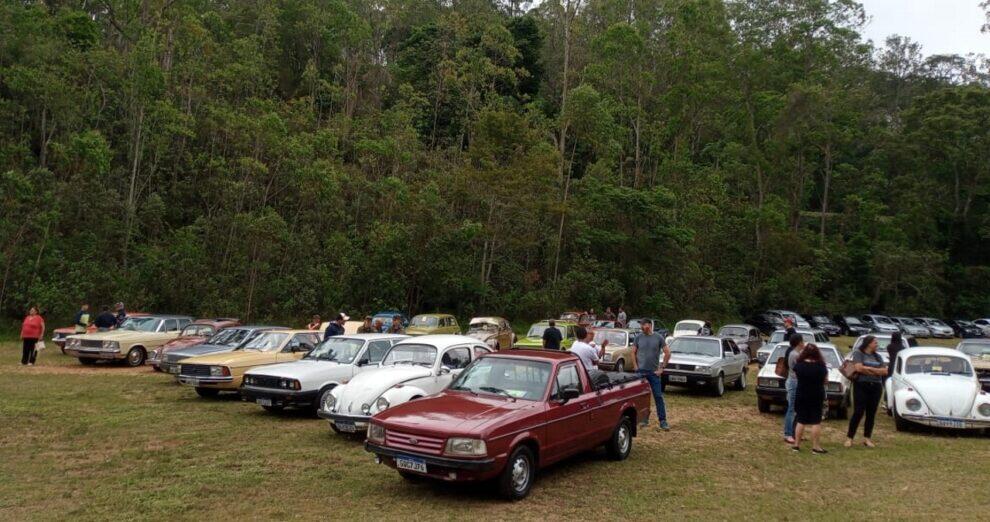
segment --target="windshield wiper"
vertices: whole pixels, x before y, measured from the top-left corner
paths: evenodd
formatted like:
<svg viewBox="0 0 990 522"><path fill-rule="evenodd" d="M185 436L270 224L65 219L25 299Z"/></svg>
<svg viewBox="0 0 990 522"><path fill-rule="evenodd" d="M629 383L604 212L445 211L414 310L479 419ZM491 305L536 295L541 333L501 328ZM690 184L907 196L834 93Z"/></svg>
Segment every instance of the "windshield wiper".
<svg viewBox="0 0 990 522"><path fill-rule="evenodd" d="M476 396L479 395L474 390L468 387L460 386L451 386L450 389L452 390L467 391L472 394Z"/></svg>
<svg viewBox="0 0 990 522"><path fill-rule="evenodd" d="M502 389L496 387L488 386L482 386L477 389L484 391L492 393L506 397L512 400L516 399L506 391Z"/></svg>

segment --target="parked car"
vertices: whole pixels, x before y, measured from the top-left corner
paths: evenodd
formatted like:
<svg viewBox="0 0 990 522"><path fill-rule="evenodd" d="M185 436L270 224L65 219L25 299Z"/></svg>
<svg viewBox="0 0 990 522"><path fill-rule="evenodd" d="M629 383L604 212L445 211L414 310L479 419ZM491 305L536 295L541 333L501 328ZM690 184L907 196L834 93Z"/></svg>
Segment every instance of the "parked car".
<svg viewBox="0 0 990 522"><path fill-rule="evenodd" d="M881 356L885 364L888 364L890 359L888 348L892 338L892 334L869 334L877 340L877 354ZM918 346L917 340L912 336L902 334L902 339L904 343L903 348ZM847 359L851 357L852 351L860 349L866 336L861 336L854 341L850 351L846 356Z"/></svg>
<svg viewBox="0 0 990 522"><path fill-rule="evenodd" d="M876 314L866 314L860 317L863 322L870 326L872 333L891 333L900 331L900 327L891 319L888 316Z"/></svg>
<svg viewBox="0 0 990 522"><path fill-rule="evenodd" d="M542 348L542 339L544 331L550 326L547 320L532 324L524 338L519 339L515 342L514 347L519 348ZM562 321L557 321L555 327L559 329L563 337L561 344L561 349L569 349L577 337L575 332L576 324Z"/></svg>
<svg viewBox="0 0 990 522"><path fill-rule="evenodd" d="M967 338L979 338L983 337L983 332L981 328L969 321L961 319L956 319L954 320L947 320L946 322L953 330L955 337L966 339Z"/></svg>
<svg viewBox="0 0 990 522"><path fill-rule="evenodd" d="M930 338L932 334L931 330L913 318L907 317L892 317L891 318L900 328L903 333L919 338Z"/></svg>
<svg viewBox="0 0 990 522"><path fill-rule="evenodd" d="M933 337L938 338L952 338L955 334L953 328L940 319L929 317L916 317L915 319L928 328L931 332Z"/></svg>
<svg viewBox="0 0 990 522"><path fill-rule="evenodd" d="M984 337L990 337L990 319L986 318L981 318L972 321L973 324L981 328Z"/></svg>
<svg viewBox="0 0 990 522"><path fill-rule="evenodd" d="M408 339L396 343L383 359L379 368L359 373L346 384L335 387L321 404L317 415L328 420L332 429L339 433L352 433L364 431L371 416L408 401L432 395L443 389L475 358L491 352L491 348L475 339L459 335L431 335Z"/></svg>
<svg viewBox="0 0 990 522"><path fill-rule="evenodd" d="M834 321L839 327L841 330L841 335L853 337L867 334L872 331L872 327L865 323L855 316L847 316L837 315L833 317Z"/></svg>
<svg viewBox="0 0 990 522"><path fill-rule="evenodd" d="M518 350L483 356L470 366L449 388L434 396L393 407L375 415L368 427L365 448L376 456L376 461L396 469L402 477L413 480L423 477L452 482L486 482L492 479L502 497L515 501L528 495L539 470L576 454L604 445L609 459L624 460L630 453L638 421L648 418L650 403L649 388L645 381L632 374L593 372L598 378L593 381L575 356L566 352Z"/></svg>
<svg viewBox="0 0 990 522"><path fill-rule="evenodd" d="M298 360L252 368L244 373L240 393L243 400L256 403L268 411L277 411L287 407L310 409L314 414L324 398L334 387L347 383L360 372L376 368L393 345L408 336L378 333L335 336L324 339L318 346Z"/></svg>
<svg viewBox="0 0 990 522"><path fill-rule="evenodd" d="M576 324L583 320L586 320L587 317L584 311L569 311L561 314L557 321L568 322Z"/></svg>
<svg viewBox="0 0 990 522"><path fill-rule="evenodd" d="M687 320L683 320L675 324L672 336L674 339L682 336L711 336L713 333L711 325L708 321L689 319Z"/></svg>
<svg viewBox="0 0 990 522"><path fill-rule="evenodd" d="M102 332L67 336L65 354L79 358L80 363L88 365L100 360L110 360L123 361L130 366L134 367L143 365L149 352L176 338L184 327L192 322L192 318L187 316L167 315L150 315L141 317L129 317L118 329Z"/></svg>
<svg viewBox="0 0 990 522"><path fill-rule="evenodd" d="M763 335L770 335L774 330L784 328L784 323L783 319L779 314L775 314L768 312L755 314L745 319L745 323L755 325Z"/></svg>
<svg viewBox="0 0 990 522"><path fill-rule="evenodd" d="M616 328L616 321L600 320L595 320L591 325L592 328Z"/></svg>
<svg viewBox="0 0 990 522"><path fill-rule="evenodd" d="M903 431L909 429L913 423L941 428L962 429L990 429L990 395L982 391L981 386L968 356L955 349L936 347L914 347L899 352L895 361L893 374L885 382L886 404L894 419L896 430Z"/></svg>
<svg viewBox="0 0 990 522"><path fill-rule="evenodd" d="M653 332L665 338L668 337L669 333L665 326L657 319L645 317L641 317L639 318L634 318L629 320L626 329L630 330L634 338L642 333L642 324L649 322L653 327Z"/></svg>
<svg viewBox="0 0 990 522"><path fill-rule="evenodd" d="M460 328L455 317L449 314L421 314L413 317L406 329L406 334L414 336L419 335L454 334L461 334Z"/></svg>
<svg viewBox="0 0 990 522"><path fill-rule="evenodd" d="M397 311L389 311L379 311L372 316L372 323L376 320L380 320L385 328L388 328L396 315L400 316L400 321L403 327L404 328L408 327L409 321L408 317L404 313Z"/></svg>
<svg viewBox="0 0 990 522"><path fill-rule="evenodd" d="M730 324L719 328L718 337L726 339L732 339L747 355L751 361L757 360L757 351L764 346L763 338L758 329L754 326L746 324Z"/></svg>
<svg viewBox="0 0 990 522"><path fill-rule="evenodd" d="M594 341L599 347L607 340L604 357L599 362L598 367L603 370L612 370L620 372L631 371L634 367L632 344L634 337L629 330L623 329L607 328L609 329L595 329L594 334Z"/></svg>
<svg viewBox="0 0 990 522"><path fill-rule="evenodd" d="M830 336L839 336L843 334L843 329L826 314L812 314L806 316L811 327L819 329L823 331Z"/></svg>
<svg viewBox="0 0 990 522"><path fill-rule="evenodd" d="M515 344L516 337L509 322L505 319L500 317L477 317L470 320L466 336L471 337L486 343L491 348L496 351L510 348Z"/></svg>
<svg viewBox="0 0 990 522"><path fill-rule="evenodd" d="M736 390L744 390L746 386L746 377L748 356L740 350L733 340L707 336L684 336L673 339L669 345L671 356L662 376L663 385L673 385L693 388L706 387L717 397L724 395L726 384L732 384Z"/></svg>
<svg viewBox="0 0 990 522"><path fill-rule="evenodd" d="M768 340L757 352L757 362L762 367L766 362L776 345L783 342L786 334L786 330L777 330L772 332ZM816 329L800 328L796 328L795 332L802 335L805 342L813 342L820 346L823 343L830 343L830 339L824 331Z"/></svg>
<svg viewBox="0 0 990 522"><path fill-rule="evenodd" d="M834 345L829 343L816 343L828 367L828 381L826 385L826 396L829 414L840 419L846 418L851 401L851 382L838 371L841 364L841 355ZM789 344L781 342L774 345L771 355L768 359L768 363L763 366L757 375L757 384L756 391L758 403L758 410L762 413L768 413L773 405L779 405L785 408L787 404L785 384L785 379L776 375L775 370L777 361L785 354Z"/></svg>
<svg viewBox="0 0 990 522"><path fill-rule="evenodd" d="M178 350L203 343L225 328L241 325L239 320L232 318L218 318L214 319L198 319L183 328L178 337L167 342L160 347L150 351L148 355L148 361L155 371L162 371L161 366L165 354L171 351Z"/></svg>
<svg viewBox="0 0 990 522"><path fill-rule="evenodd" d="M66 353L65 348L67 338L72 335L77 335L74 326L69 326L65 327L60 327L52 330L52 343L59 347L62 353ZM127 317L143 317L149 315L149 314L142 312L133 312L128 313ZM97 327L90 323L85 333L93 333L98 331Z"/></svg>
<svg viewBox="0 0 990 522"><path fill-rule="evenodd" d="M182 384L193 387L200 397L213 397L224 391L236 392L240 390L244 373L252 368L264 365L297 360L315 348L322 338L322 333L308 330L268 330L260 333L242 346L230 352L216 353L183 359L179 364L178 381Z"/></svg>
<svg viewBox="0 0 990 522"><path fill-rule="evenodd" d="M796 328L811 328L810 323L803 317L799 314L795 312L787 310L769 310L768 313L779 315L782 320L789 318L793 321Z"/></svg>
<svg viewBox="0 0 990 522"><path fill-rule="evenodd" d="M221 331L203 343L178 350L169 351L158 363L163 372L177 375L180 362L187 358L216 353L230 352L250 341L254 337L263 331L272 330L286 330L286 327L251 325L253 326L240 326L227 328Z"/></svg>
<svg viewBox="0 0 990 522"><path fill-rule="evenodd" d="M968 355L982 387L985 391L990 392L990 340L984 339L970 339L961 341L955 349Z"/></svg>

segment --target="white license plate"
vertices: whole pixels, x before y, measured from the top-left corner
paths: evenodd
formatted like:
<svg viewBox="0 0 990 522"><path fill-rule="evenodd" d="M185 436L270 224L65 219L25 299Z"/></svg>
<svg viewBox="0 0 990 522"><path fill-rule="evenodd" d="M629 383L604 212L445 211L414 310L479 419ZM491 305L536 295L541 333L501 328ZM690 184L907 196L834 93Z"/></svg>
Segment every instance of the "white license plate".
<svg viewBox="0 0 990 522"><path fill-rule="evenodd" d="M338 421L334 424L340 431L348 433L355 433L357 430L356 425L352 422L342 421Z"/></svg>
<svg viewBox="0 0 990 522"><path fill-rule="evenodd" d="M194 386L198 386L200 383L199 379L186 379L186 383L189 385Z"/></svg>
<svg viewBox="0 0 990 522"><path fill-rule="evenodd" d="M267 398L258 398L256 402L257 402L258 405L263 406L269 407L273 404L271 399Z"/></svg>
<svg viewBox="0 0 990 522"><path fill-rule="evenodd" d="M958 420L944 419L937 419L934 424L936 427L951 428L964 428L964 423Z"/></svg>
<svg viewBox="0 0 990 522"><path fill-rule="evenodd" d="M427 473L427 469L425 461L418 459L406 457L396 457L395 462L398 469L414 471L421 473Z"/></svg>
<svg viewBox="0 0 990 522"><path fill-rule="evenodd" d="M687 377L685 376L676 375L672 375L668 377L670 382L686 383L687 381Z"/></svg>
<svg viewBox="0 0 990 522"><path fill-rule="evenodd" d="M172 366L168 368L168 373L173 374L178 374L179 372L179 367L177 366Z"/></svg>

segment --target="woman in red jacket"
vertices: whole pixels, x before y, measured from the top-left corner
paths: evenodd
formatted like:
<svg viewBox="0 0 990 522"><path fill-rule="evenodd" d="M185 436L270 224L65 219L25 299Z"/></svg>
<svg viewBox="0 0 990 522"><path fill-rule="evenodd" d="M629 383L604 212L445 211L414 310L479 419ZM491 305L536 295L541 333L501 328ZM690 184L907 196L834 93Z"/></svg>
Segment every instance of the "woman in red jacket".
<svg viewBox="0 0 990 522"><path fill-rule="evenodd" d="M39 313L37 307L31 307L22 325L21 336L23 343L21 364L30 366L34 364L37 356L36 345L39 340L43 338L45 330L45 325L42 317Z"/></svg>

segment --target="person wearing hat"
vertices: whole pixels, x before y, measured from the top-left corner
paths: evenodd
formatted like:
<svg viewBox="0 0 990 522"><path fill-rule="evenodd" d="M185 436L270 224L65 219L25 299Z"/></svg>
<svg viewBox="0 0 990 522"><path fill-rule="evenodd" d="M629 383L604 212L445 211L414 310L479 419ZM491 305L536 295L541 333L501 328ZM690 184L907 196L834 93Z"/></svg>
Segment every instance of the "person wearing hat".
<svg viewBox="0 0 990 522"><path fill-rule="evenodd" d="M345 322L351 318L341 311L334 320L330 322L325 332L324 339L329 337L342 335L345 333L344 326Z"/></svg>
<svg viewBox="0 0 990 522"><path fill-rule="evenodd" d="M363 324L358 328L357 333L361 334L368 333L377 333L381 330L376 330L372 322L372 316L365 316Z"/></svg>
<svg viewBox="0 0 990 522"><path fill-rule="evenodd" d="M402 317L399 315L394 315L392 322L388 328L386 333L397 334L404 334L405 332L402 322Z"/></svg>

